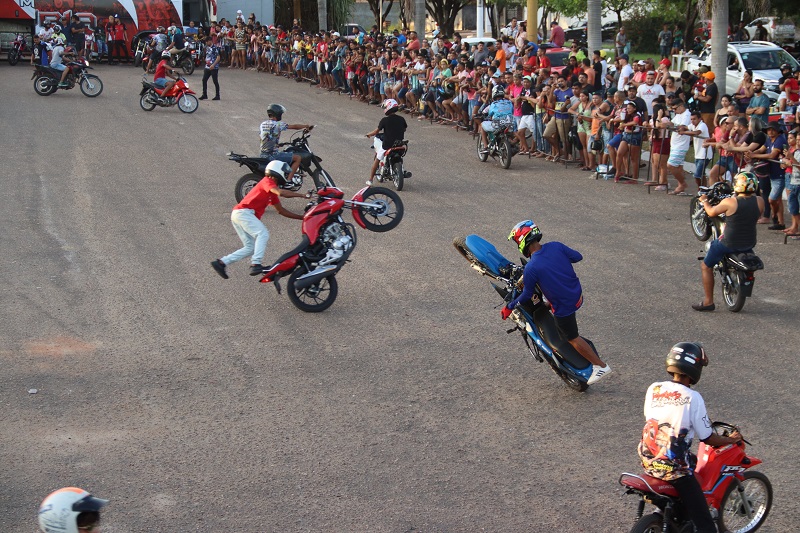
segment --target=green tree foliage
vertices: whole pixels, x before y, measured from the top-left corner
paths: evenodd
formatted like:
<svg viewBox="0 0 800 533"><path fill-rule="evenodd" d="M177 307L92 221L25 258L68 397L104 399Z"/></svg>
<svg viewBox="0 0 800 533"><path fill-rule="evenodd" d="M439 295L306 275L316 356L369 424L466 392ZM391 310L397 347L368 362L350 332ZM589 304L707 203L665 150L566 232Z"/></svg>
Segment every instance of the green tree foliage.
<svg viewBox="0 0 800 533"><path fill-rule="evenodd" d="M455 20L460 11L464 9L470 2L470 0L426 0L426 4L427 10L431 17L438 25L442 33L447 36L452 36L454 29Z"/></svg>
<svg viewBox="0 0 800 533"><path fill-rule="evenodd" d="M381 0L367 0L370 9L374 16L375 20L375 24L380 24L381 20L385 21L394 3L394 0L383 0L383 12L381 15Z"/></svg>

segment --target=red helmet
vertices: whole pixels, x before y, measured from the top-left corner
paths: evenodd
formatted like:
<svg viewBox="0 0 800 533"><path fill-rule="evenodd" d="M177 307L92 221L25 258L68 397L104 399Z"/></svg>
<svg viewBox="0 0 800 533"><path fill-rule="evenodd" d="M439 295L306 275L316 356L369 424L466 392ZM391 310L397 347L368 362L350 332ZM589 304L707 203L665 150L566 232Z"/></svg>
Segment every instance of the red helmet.
<svg viewBox="0 0 800 533"><path fill-rule="evenodd" d="M75 54L76 52L75 48L72 46L67 46L64 50L64 55L66 55Z"/></svg>
<svg viewBox="0 0 800 533"><path fill-rule="evenodd" d="M513 240L518 246L521 253L525 254L525 250L530 243L540 241L542 237L542 232L532 220L525 220L515 225L508 236L508 240Z"/></svg>

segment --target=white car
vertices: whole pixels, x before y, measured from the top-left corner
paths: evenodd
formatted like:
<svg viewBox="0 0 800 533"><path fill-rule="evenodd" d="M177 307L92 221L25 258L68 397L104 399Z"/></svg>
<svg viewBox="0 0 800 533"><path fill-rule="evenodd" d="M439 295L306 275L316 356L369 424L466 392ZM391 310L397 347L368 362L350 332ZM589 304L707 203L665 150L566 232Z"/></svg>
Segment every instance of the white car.
<svg viewBox="0 0 800 533"><path fill-rule="evenodd" d="M746 69L752 70L754 80L760 79L764 81L765 94L772 99L777 99L780 91L778 85L781 74L779 67L785 63L789 64L793 70L800 67L800 63L786 51L773 43L762 41L754 41L747 43L733 43L727 45L728 51L726 85L725 90L720 89L721 94L734 94L737 90ZM686 70L693 72L698 70L701 65L711 67L711 52L710 47L706 47L699 56L690 56L686 62Z"/></svg>
<svg viewBox="0 0 800 533"><path fill-rule="evenodd" d="M756 38L757 23L761 22L768 33L768 39L778 44L790 43L794 43L795 39L795 24L789 20L783 20L776 17L761 17L754 20L744 28L749 32L751 40Z"/></svg>

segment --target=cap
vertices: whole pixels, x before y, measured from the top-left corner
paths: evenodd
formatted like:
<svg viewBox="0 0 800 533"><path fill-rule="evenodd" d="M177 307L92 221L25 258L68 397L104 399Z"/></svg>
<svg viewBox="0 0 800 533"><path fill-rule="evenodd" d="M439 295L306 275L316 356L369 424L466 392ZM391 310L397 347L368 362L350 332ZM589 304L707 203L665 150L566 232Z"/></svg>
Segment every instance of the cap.
<svg viewBox="0 0 800 533"><path fill-rule="evenodd" d="M714 80L715 78L715 74L712 72L711 71L704 73L702 76L709 80Z"/></svg>
<svg viewBox="0 0 800 533"><path fill-rule="evenodd" d="M607 54L605 50L600 50L600 54L599 54L601 58L606 58L607 56Z"/></svg>
<svg viewBox="0 0 800 533"><path fill-rule="evenodd" d="M783 127L781 126L779 122L775 121L770 121L772 122L767 122L767 123L764 127L764 131L771 129L772 129L779 133L783 133L784 131Z"/></svg>
<svg viewBox="0 0 800 533"><path fill-rule="evenodd" d="M440 34L440 30L436 29L438 30L434 30L432 35L434 36L432 37L435 37L439 35Z"/></svg>
<svg viewBox="0 0 800 533"><path fill-rule="evenodd" d="M659 63L659 65L665 65L668 67L672 66L670 65L672 64L670 59L666 58L663 58Z"/></svg>
<svg viewBox="0 0 800 533"><path fill-rule="evenodd" d="M483 66L488 67L489 65L490 64L486 61L484 61L480 63L479 66Z"/></svg>
<svg viewBox="0 0 800 533"><path fill-rule="evenodd" d="M237 10L237 14L241 14L243 13L242 10Z"/></svg>
<svg viewBox="0 0 800 533"><path fill-rule="evenodd" d="M494 78L498 78L501 77L500 71L496 71L493 75L492 77Z"/></svg>
<svg viewBox="0 0 800 533"><path fill-rule="evenodd" d="M624 60L628 61L629 58L627 54L623 54L619 56L620 59L624 59Z"/></svg>
<svg viewBox="0 0 800 533"><path fill-rule="evenodd" d="M637 63L637 65L644 66L646 65L646 62L642 60L639 60Z"/></svg>
<svg viewBox="0 0 800 533"><path fill-rule="evenodd" d="M523 80L533 81L532 77L527 75L522 77Z"/></svg>
<svg viewBox="0 0 800 533"><path fill-rule="evenodd" d="M114 17L115 19L119 19L119 15L117 14L115 14Z"/></svg>
<svg viewBox="0 0 800 533"><path fill-rule="evenodd" d="M628 84L625 88L627 90L637 90L637 88L636 86L632 84Z"/></svg>

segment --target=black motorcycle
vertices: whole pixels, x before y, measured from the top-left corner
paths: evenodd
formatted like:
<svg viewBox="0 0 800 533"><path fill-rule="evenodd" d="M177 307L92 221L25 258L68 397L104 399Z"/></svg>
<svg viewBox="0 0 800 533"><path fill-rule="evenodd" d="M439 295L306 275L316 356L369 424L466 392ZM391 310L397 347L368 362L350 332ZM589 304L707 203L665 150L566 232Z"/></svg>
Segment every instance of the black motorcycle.
<svg viewBox="0 0 800 533"><path fill-rule="evenodd" d="M66 87L59 87L59 83L61 79L62 72L47 66L35 65L34 73L31 79L34 80L34 88L37 94L44 96L49 96L59 89L66 90L72 89L78 84L82 93L88 97L95 97L101 94L103 90L103 84L98 76L87 73L87 69L92 69L87 60L81 59L81 60L67 63L66 65L70 72L65 79Z"/></svg>
<svg viewBox="0 0 800 533"><path fill-rule="evenodd" d="M721 281L724 301L729 311L738 313L743 308L746 298L752 295L754 280L754 272L764 268L762 260L752 250L727 254L714 268L715 274L719 274ZM693 231L697 239L706 242L705 249L706 254L713 241L719 239L725 228L725 214L714 217L708 216L699 197L705 194L710 205L716 205L723 199L733 196L734 192L731 185L727 182L719 182L710 187L699 187L697 195L693 198L690 204L690 218ZM704 255L697 258L702 260Z"/></svg>
<svg viewBox="0 0 800 533"><path fill-rule="evenodd" d="M311 151L307 141L310 137L309 130L300 130L293 135L289 142L279 143L279 147L284 147L284 152L298 154L301 158L300 165L291 182L281 185L281 188L293 191L301 190L305 176L310 176L317 189L324 187L335 187L334 181L328 172L323 169L320 164L322 159ZM245 155L228 152L229 160L236 162L241 166L247 166L251 172L241 177L235 185L235 195L237 202L241 201L264 176L266 167L273 159L266 157L249 157Z"/></svg>
<svg viewBox="0 0 800 533"><path fill-rule="evenodd" d="M495 131L486 134L490 143L484 148L481 135L477 135L477 154L480 161L483 162L487 161L488 157L499 158L500 162L504 169L508 169L511 163L511 159L518 149L512 142L514 120L512 116L508 116L492 120Z"/></svg>
<svg viewBox="0 0 800 533"><path fill-rule="evenodd" d="M409 140L396 141L390 148L385 151L384 162L377 170L374 178L379 182L391 181L394 185L397 191L402 191L404 184L404 180L411 177L412 173L404 170L403 162L403 158L407 152Z"/></svg>
<svg viewBox="0 0 800 533"><path fill-rule="evenodd" d="M173 68L181 68L186 75L190 75L194 72L195 66L192 56L192 52L187 43L184 49L177 54L173 54L171 57L170 63Z"/></svg>

